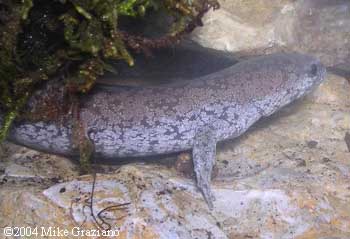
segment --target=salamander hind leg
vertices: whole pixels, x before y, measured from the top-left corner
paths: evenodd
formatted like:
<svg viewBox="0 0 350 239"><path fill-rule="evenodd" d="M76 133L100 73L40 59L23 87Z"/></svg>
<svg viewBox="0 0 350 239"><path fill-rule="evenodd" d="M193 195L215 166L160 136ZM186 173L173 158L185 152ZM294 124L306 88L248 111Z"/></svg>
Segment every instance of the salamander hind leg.
<svg viewBox="0 0 350 239"><path fill-rule="evenodd" d="M203 195L210 209L214 208L213 207L213 202L215 199L210 186L212 170L215 162L216 156L216 144L217 142L216 137L215 130L210 127L204 127L197 129L192 153L193 155L193 161L195 174L196 176L197 186Z"/></svg>

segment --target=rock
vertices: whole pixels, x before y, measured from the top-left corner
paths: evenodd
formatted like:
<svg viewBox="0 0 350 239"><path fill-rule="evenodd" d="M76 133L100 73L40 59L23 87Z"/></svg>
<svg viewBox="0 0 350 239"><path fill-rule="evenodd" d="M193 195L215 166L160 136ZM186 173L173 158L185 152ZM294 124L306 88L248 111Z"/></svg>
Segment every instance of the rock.
<svg viewBox="0 0 350 239"><path fill-rule="evenodd" d="M110 225L113 232L119 232L119 238L350 238L350 153L344 138L350 130L350 83L343 78L330 74L328 79L315 91L304 99L292 104L270 118L259 122L248 132L237 139L222 143L218 147L217 173L212 185L215 196L214 209L210 211L191 178L186 178L174 169L156 164L135 163L126 165L109 173L97 174L93 203L93 213L104 229ZM90 174L50 185L44 188L32 185L25 187L9 182L3 183L0 192L0 225L58 227L66 229L70 233L78 233L77 228L86 230L96 228L89 206L93 180ZM119 210L106 210L100 216L108 224L104 224L96 215L108 206ZM130 203L119 207L116 206L124 203Z"/></svg>
<svg viewBox="0 0 350 239"><path fill-rule="evenodd" d="M327 80L313 93L285 108L271 117L260 121L239 138L218 144L217 159L212 186L216 198L213 211L209 210L195 184L190 171L192 166L187 154L182 154L174 164L176 157L156 157L148 160L154 164L133 163L122 166L117 165L99 166L92 204L93 214L98 223L94 221L90 211L93 180L92 175L79 176L77 164L67 158L38 152L8 143L0 147L0 232L4 226L28 226L54 230L60 228L68 231L68 238L98 238L77 230L97 229L100 224L100 232L110 226L113 232L119 232L118 238L274 238L290 239L325 238L350 238L350 81L345 80L350 78L350 2L346 0L237 0L231 1L221 1L222 8L206 16L204 22L205 26L194 31L192 39L205 46L233 52L241 58L279 51L297 51L317 56L339 76L330 74ZM48 235L39 238L53 238Z"/></svg>
<svg viewBox="0 0 350 239"><path fill-rule="evenodd" d="M2 145L2 153L0 153L0 182L5 180L6 181L10 180L28 182L26 183L34 182L49 183L56 182L73 178L79 175L78 173L77 166L70 160L66 158L58 156L43 153L23 147L17 146L10 143L6 143Z"/></svg>
<svg viewBox="0 0 350 239"><path fill-rule="evenodd" d="M349 15L350 7L350 2L346 0L329 1L325 0L316 1L312 0L240 0L236 1L221 1L221 9L210 13L205 16L204 23L204 27L195 29L192 39L204 46L234 52L239 56L257 55L280 51L296 51L310 54L319 58L328 66L335 66L345 64L350 65L350 19Z"/></svg>
<svg viewBox="0 0 350 239"><path fill-rule="evenodd" d="M185 153L181 153L177 156L177 160L175 162L174 167L177 172L181 173L184 177L193 178L193 179L195 178L194 169L191 152L183 152Z"/></svg>
<svg viewBox="0 0 350 239"><path fill-rule="evenodd" d="M350 153L350 134L348 131L345 135L344 139L348 148L348 149Z"/></svg>

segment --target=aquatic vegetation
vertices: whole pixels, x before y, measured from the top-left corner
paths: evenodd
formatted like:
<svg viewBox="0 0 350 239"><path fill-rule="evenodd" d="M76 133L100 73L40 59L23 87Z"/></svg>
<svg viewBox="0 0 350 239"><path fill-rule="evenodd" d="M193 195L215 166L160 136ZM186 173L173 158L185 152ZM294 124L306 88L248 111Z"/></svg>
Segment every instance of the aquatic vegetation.
<svg viewBox="0 0 350 239"><path fill-rule="evenodd" d="M179 41L183 35L188 33L201 24L201 18L211 8L218 8L217 0L50 0L0 0L0 108L3 112L7 112L0 134L0 140L5 139L12 123L23 109L23 107L36 88L55 76L59 77L66 87L69 94L85 93L92 89L98 77L106 71L114 71L108 63L109 60L123 60L130 66L134 65L133 54L141 52L145 54L151 54L151 49L171 46ZM160 13L172 19L166 31L153 38L148 37L141 31L135 31L132 26L148 19Z"/></svg>
<svg viewBox="0 0 350 239"><path fill-rule="evenodd" d="M105 71L114 71L108 61L125 61L131 68L135 63L132 55L140 52L150 56L152 49L172 46L180 41L182 37L190 32L196 27L202 25L201 19L208 10L220 7L216 0L0 0L0 110L5 113L0 131L0 142L6 138L13 122L18 118L41 119L42 114L34 115L25 111L25 106L28 100L35 90L52 79L59 79L70 99L74 99L75 108L79 105L79 95L89 92L94 86L98 77L103 75ZM92 152L91 145L84 136L80 124L76 122L74 130L78 136L76 141L79 149L83 168L89 168L88 161ZM154 16L161 16L165 19L169 18L164 32L156 32L155 36L149 36L142 26L146 22ZM47 99L51 104L48 109L41 109L41 113L47 111L49 116L53 111L56 117L58 109L51 109L60 103L53 95L51 99Z"/></svg>

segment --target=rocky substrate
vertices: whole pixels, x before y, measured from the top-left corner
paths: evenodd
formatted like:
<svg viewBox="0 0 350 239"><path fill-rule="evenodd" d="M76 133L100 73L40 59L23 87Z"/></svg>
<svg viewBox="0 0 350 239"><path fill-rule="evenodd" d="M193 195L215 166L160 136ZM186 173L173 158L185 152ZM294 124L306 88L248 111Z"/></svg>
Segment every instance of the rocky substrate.
<svg viewBox="0 0 350 239"><path fill-rule="evenodd" d="M42 153L8 143L2 146L0 152L0 229L9 226L49 227L66 229L71 233L73 228L85 229L110 228L119 230L119 238L279 238L285 239L328 238L350 238L350 83L347 78L350 74L350 2L343 0L332 1L292 0L227 0L222 3L222 9L206 16L205 27L196 31L192 38L202 45L234 52L239 58L279 51L299 51L317 56L337 74L329 74L327 80L311 94L287 107L271 117L260 121L241 137L218 145L217 160L212 186L216 199L212 212L208 208L192 179L188 155L172 156L117 165L98 165L92 208L97 224L91 215L91 195L93 183L93 175L79 176L77 162L66 158ZM79 238L99 238L85 235ZM5 238L1 231L0 238Z"/></svg>
<svg viewBox="0 0 350 239"><path fill-rule="evenodd" d="M219 145L215 177L213 181L213 189L216 198L214 209L210 211L194 184L193 178L186 177L168 163L164 165L158 164L133 163L121 166L110 166L100 167L96 180L93 209L95 215L106 207L129 203L121 210L104 212L101 218L120 231L121 238L350 238L350 146L348 136L350 132L350 83L343 78L331 74L325 83L309 96L287 107L271 118L259 122L248 132L239 138ZM89 205L93 179L91 175L77 177L77 167L69 160L61 157L44 154L9 144L5 144L3 151L13 151L1 159L0 222L1 227L9 225L57 227L70 229L76 227L93 229L97 227L91 216Z"/></svg>

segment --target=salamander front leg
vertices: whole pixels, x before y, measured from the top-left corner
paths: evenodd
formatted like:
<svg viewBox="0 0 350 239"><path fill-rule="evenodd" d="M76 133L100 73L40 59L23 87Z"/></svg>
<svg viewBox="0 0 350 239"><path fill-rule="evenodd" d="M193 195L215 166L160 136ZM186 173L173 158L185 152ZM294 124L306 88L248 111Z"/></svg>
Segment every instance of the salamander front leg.
<svg viewBox="0 0 350 239"><path fill-rule="evenodd" d="M214 208L213 207L213 202L215 199L210 187L212 170L215 162L216 156L216 143L217 143L215 135L215 131L209 127L205 127L197 130L194 142L193 150L192 155L193 153L193 159L195 175L196 175L197 186L202 193L210 209Z"/></svg>

